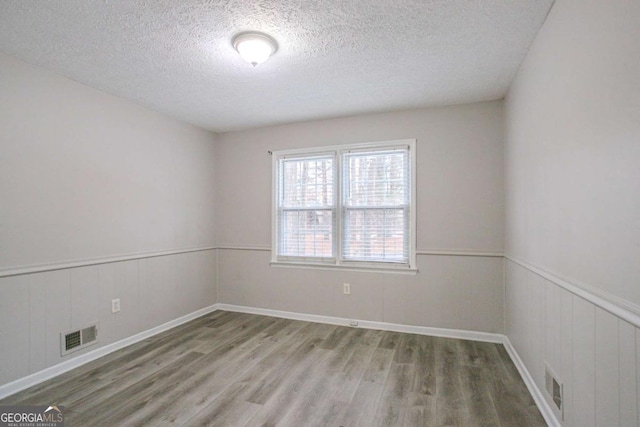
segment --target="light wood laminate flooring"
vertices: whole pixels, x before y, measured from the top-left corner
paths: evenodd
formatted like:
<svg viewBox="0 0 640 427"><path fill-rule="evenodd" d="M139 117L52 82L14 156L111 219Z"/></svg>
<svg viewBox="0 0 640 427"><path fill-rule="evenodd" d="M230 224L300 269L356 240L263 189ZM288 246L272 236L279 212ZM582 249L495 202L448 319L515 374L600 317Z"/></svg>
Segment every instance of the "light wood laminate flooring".
<svg viewBox="0 0 640 427"><path fill-rule="evenodd" d="M0 401L0 405L15 404L64 405L66 426L156 426L171 425L202 426L464 426L533 427L546 425L518 372L502 345L306 322L256 315L217 311L118 351Z"/></svg>

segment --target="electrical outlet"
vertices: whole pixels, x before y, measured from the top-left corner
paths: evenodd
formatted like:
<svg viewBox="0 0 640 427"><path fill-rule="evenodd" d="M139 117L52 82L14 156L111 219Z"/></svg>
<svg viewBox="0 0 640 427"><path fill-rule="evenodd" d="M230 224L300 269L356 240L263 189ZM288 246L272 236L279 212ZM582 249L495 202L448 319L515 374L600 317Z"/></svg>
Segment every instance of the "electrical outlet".
<svg viewBox="0 0 640 427"><path fill-rule="evenodd" d="M347 295L351 294L350 285L349 283L344 283L343 286L343 292L346 296Z"/></svg>
<svg viewBox="0 0 640 427"><path fill-rule="evenodd" d="M120 300L119 298L117 299L113 299L112 302L112 313L115 313L120 312L121 308L120 304Z"/></svg>

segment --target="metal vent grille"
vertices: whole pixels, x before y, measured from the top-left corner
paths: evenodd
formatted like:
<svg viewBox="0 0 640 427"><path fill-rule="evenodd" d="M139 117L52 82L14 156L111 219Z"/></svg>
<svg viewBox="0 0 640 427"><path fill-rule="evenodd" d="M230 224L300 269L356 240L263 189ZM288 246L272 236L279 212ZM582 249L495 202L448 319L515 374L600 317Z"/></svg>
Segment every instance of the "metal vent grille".
<svg viewBox="0 0 640 427"><path fill-rule="evenodd" d="M88 325L82 328L63 332L60 335L60 348L61 356L64 356L72 352L74 352L94 344L98 342L98 323L93 323L95 324Z"/></svg>
<svg viewBox="0 0 640 427"><path fill-rule="evenodd" d="M76 331L69 333L65 334L65 345L64 347L65 351L68 351L80 346L81 346L81 336L80 331Z"/></svg>
<svg viewBox="0 0 640 427"><path fill-rule="evenodd" d="M555 378L553 380L553 390L552 394L554 403L555 403L558 408L558 409L562 409L562 393L560 384L559 384Z"/></svg>
<svg viewBox="0 0 640 427"><path fill-rule="evenodd" d="M96 340L97 338L97 329L95 325L82 329L82 345L87 344Z"/></svg>
<svg viewBox="0 0 640 427"><path fill-rule="evenodd" d="M563 385L556 374L552 371L548 365L545 368L545 388L548 395L551 399L562 420L564 418L563 397Z"/></svg>

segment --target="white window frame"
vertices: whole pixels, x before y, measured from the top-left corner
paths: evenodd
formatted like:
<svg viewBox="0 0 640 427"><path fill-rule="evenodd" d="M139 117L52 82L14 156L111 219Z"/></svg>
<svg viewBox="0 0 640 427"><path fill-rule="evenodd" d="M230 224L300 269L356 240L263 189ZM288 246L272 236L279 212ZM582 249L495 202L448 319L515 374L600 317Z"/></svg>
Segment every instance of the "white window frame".
<svg viewBox="0 0 640 427"><path fill-rule="evenodd" d="M416 255L416 139L410 139L400 140L351 144L287 150L273 151L272 156L272 252L271 265L279 267L318 268L400 273L417 273ZM381 150L389 150L408 147L409 155L409 196L408 263L353 261L341 260L343 201L343 176L342 153L352 151ZM335 209L333 240L333 252L335 257L315 260L304 258L278 257L278 247L280 236L278 228L280 187L280 180L279 161L285 158L308 157L319 156L333 153L334 159L334 187Z"/></svg>

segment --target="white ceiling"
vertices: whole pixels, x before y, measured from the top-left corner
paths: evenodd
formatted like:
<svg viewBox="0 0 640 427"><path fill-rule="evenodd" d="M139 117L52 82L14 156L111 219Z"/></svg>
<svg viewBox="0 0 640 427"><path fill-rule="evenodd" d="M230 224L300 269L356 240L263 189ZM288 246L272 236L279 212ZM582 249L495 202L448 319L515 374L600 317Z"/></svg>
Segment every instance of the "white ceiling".
<svg viewBox="0 0 640 427"><path fill-rule="evenodd" d="M502 99L554 0L163 0L1 0L0 5L0 51L51 70L92 87L111 93L183 120L218 132L259 126L364 113ZM245 30L258 30L272 35L279 42L279 50L270 60L254 69L237 55L231 44L232 35Z"/></svg>

